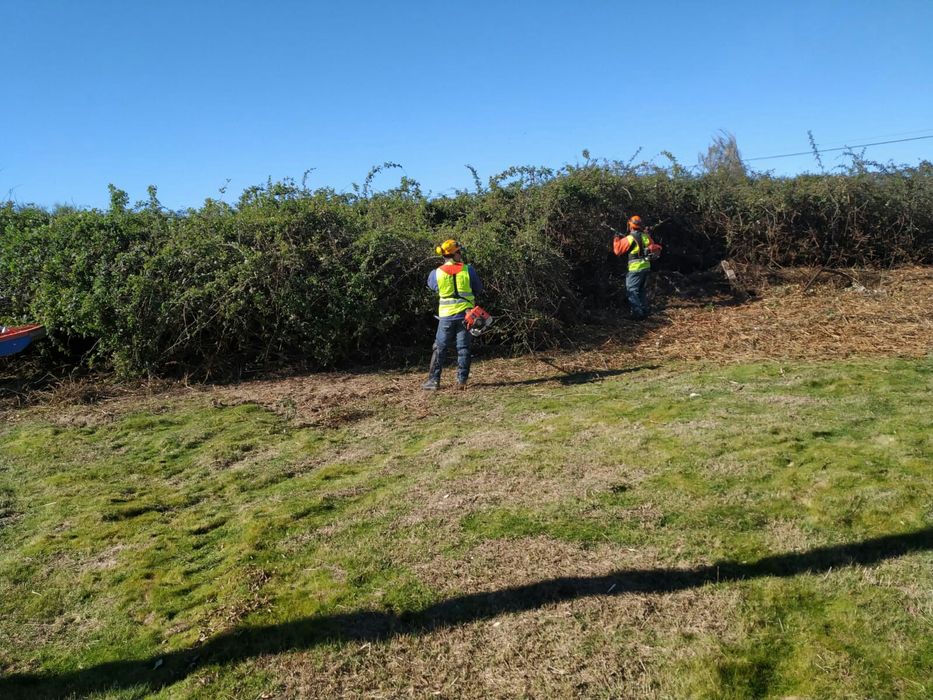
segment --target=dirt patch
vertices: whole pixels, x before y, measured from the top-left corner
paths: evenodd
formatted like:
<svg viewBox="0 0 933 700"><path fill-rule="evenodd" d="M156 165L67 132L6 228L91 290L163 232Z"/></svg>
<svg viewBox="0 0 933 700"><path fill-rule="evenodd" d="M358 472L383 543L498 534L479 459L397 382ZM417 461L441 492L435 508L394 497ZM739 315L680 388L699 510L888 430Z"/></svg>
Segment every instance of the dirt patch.
<svg viewBox="0 0 933 700"><path fill-rule="evenodd" d="M83 571L98 571L116 568L119 563L119 554L128 547L124 544L116 544L82 561L77 564L77 569Z"/></svg>
<svg viewBox="0 0 933 700"><path fill-rule="evenodd" d="M756 395L746 395L746 401L753 402L770 406L780 406L790 408L796 408L826 404L828 400L815 397L780 395L779 394L762 396Z"/></svg>
<svg viewBox="0 0 933 700"><path fill-rule="evenodd" d="M622 488L626 489L642 480L646 476L641 470L624 465L591 464L585 458L580 462L566 465L553 473L542 473L532 470L519 472L508 470L502 471L486 469L467 475L455 477L439 483L434 475L412 488L408 499L414 506L400 521L401 525L408 526L430 521L449 521L451 527L458 527L462 518L476 511L506 503L511 507L540 507L569 500L588 497Z"/></svg>
<svg viewBox="0 0 933 700"><path fill-rule="evenodd" d="M247 590L246 597L240 600L224 604L212 611L209 619L201 625L198 641L203 642L220 631L236 627L246 616L262 608L270 609L270 599L263 590L273 574L262 568L250 566L246 568L242 575L246 582Z"/></svg>
<svg viewBox="0 0 933 700"><path fill-rule="evenodd" d="M416 414L424 412L425 405L420 401L423 397L412 391L415 380L414 376L393 372L382 374L327 373L275 380L257 380L213 389L211 393L223 404L256 403L273 410L299 425L327 428L335 428L361 421L394 404L404 404L415 409Z"/></svg>
<svg viewBox="0 0 933 700"><path fill-rule="evenodd" d="M604 576L620 569L647 569L661 566L661 559L657 552L649 549L628 548L605 544L585 546L541 536L525 538L486 540L476 546L463 558L440 557L414 568L420 579L430 587L445 596L505 589L563 577Z"/></svg>
<svg viewBox="0 0 933 700"><path fill-rule="evenodd" d="M771 548L776 552L803 552L814 546L813 542L801 528L796 523L786 520L771 520L767 528L767 535Z"/></svg>

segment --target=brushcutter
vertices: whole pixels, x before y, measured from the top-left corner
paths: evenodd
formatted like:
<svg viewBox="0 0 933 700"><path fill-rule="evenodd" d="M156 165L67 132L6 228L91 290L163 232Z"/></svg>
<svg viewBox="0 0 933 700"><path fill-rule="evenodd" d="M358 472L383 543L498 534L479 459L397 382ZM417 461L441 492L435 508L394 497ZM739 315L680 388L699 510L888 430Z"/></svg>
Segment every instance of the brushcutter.
<svg viewBox="0 0 933 700"><path fill-rule="evenodd" d="M654 241L652 234L655 229L668 221L664 220L651 226L642 226L639 232L652 236L652 243L648 246L642 257L647 260L653 262L659 260L661 255L662 246ZM632 233L622 233L605 223L602 224L611 231L615 237L624 238Z"/></svg>
<svg viewBox="0 0 933 700"><path fill-rule="evenodd" d="M466 326L471 335L478 336L491 326L493 322L493 317L485 310L481 307L475 306L466 312L464 320Z"/></svg>

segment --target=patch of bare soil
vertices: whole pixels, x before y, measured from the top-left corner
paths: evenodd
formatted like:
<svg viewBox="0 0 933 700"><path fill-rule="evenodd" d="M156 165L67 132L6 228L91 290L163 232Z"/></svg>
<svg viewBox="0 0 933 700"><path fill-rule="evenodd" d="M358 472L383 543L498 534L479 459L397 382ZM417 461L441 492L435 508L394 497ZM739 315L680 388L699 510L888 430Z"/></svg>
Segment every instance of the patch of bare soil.
<svg viewBox="0 0 933 700"><path fill-rule="evenodd" d="M506 503L511 507L540 507L574 498L585 498L621 488L627 488L644 478L644 473L634 465L594 463L584 457L580 461L569 463L558 473L541 474L533 471L493 470L484 469L471 474L440 482L434 474L411 488L409 499L414 507L399 521L404 527L430 521L435 528L444 528L443 523L450 522L454 526L472 512ZM629 517L644 520L648 515L643 512L633 513L620 513L617 517Z"/></svg>
<svg viewBox="0 0 933 700"><path fill-rule="evenodd" d="M40 410L58 425L65 427L86 427L105 424L130 411L150 410L155 413L164 412L177 397L203 391L202 387L193 387L178 381L155 379L150 380L122 381L106 374L87 377L45 380L38 382L21 381L16 378L0 377L0 421L14 422L27 415L29 409Z"/></svg>
<svg viewBox="0 0 933 700"><path fill-rule="evenodd" d="M646 548L635 548L606 544L584 547L578 544L539 536L532 537L483 541L472 548L464 558L437 557L432 561L414 567L420 579L445 597L452 597L459 594L501 590L562 577L603 576L620 569L650 569L666 565L658 553Z"/></svg>

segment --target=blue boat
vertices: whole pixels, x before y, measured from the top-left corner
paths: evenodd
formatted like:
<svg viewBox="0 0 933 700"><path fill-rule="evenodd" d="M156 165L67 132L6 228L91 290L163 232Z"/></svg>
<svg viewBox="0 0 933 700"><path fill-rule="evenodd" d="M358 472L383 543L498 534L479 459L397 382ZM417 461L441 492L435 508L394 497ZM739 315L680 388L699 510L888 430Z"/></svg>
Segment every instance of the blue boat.
<svg viewBox="0 0 933 700"><path fill-rule="evenodd" d="M35 340L45 337L46 333L44 327L40 325L27 325L18 327L0 328L0 357L3 357L15 354L25 349Z"/></svg>

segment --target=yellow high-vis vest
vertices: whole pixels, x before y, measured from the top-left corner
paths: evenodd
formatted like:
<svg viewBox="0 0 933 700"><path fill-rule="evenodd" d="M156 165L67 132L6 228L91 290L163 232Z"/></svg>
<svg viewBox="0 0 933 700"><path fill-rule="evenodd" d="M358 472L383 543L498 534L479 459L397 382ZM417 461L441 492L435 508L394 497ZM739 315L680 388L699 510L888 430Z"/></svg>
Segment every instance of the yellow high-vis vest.
<svg viewBox="0 0 933 700"><path fill-rule="evenodd" d="M629 249L628 271L637 271L651 268L651 264L644 256L651 241L647 234L642 233L639 240L633 233L627 236L633 240Z"/></svg>
<svg viewBox="0 0 933 700"><path fill-rule="evenodd" d="M460 263L442 265L435 271L439 294L439 306L438 317L442 318L454 316L467 311L475 306L468 266Z"/></svg>

